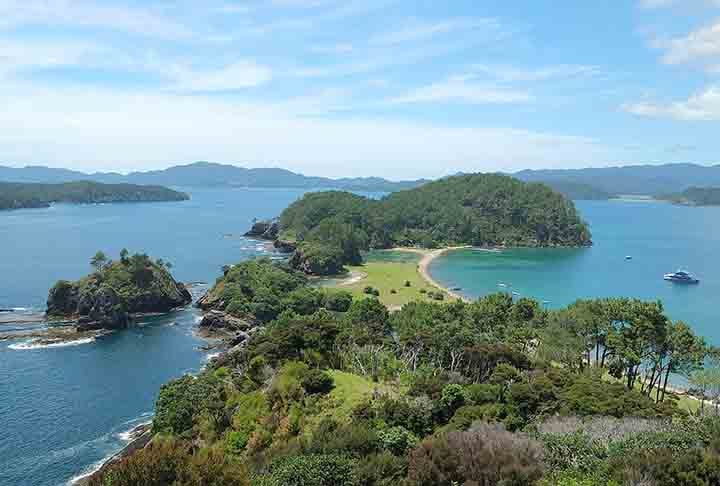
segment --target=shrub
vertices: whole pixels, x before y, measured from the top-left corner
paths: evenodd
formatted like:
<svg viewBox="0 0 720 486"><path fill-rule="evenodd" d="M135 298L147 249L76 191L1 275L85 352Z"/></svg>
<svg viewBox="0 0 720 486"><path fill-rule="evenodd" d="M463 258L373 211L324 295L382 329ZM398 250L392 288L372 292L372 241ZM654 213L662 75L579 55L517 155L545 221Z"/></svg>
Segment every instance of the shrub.
<svg viewBox="0 0 720 486"><path fill-rule="evenodd" d="M283 457L277 460L271 465L269 473L258 478L252 483L257 486L353 486L358 484L355 470L357 461L344 455L334 454L314 454L299 456Z"/></svg>
<svg viewBox="0 0 720 486"><path fill-rule="evenodd" d="M450 432L424 441L410 454L409 475L410 484L421 486L463 484L525 486L534 484L542 477L543 471L541 456L541 445L523 435L510 433L500 425L491 425L479 423L466 432Z"/></svg>
<svg viewBox="0 0 720 486"><path fill-rule="evenodd" d="M362 458L359 463L357 468L358 484L361 486L396 486L404 481L407 474L408 461L405 456L398 457L389 452L385 451L380 453L370 455Z"/></svg>
<svg viewBox="0 0 720 486"><path fill-rule="evenodd" d="M423 288L422 287L419 291L420 294L427 294L427 290Z"/></svg>
<svg viewBox="0 0 720 486"><path fill-rule="evenodd" d="M194 424L194 418L213 408L215 404L225 403L220 388L216 388L214 381L211 376L204 374L197 377L187 376L172 381L162 386L156 403L153 427L153 432L169 432L179 436L186 435L190 432Z"/></svg>
<svg viewBox="0 0 720 486"><path fill-rule="evenodd" d="M329 291L324 297L324 307L329 310L337 312L347 312L353 301L352 294L346 291Z"/></svg>
<svg viewBox="0 0 720 486"><path fill-rule="evenodd" d="M370 286L366 286L363 290L363 293L369 295L374 295L375 291L374 287Z"/></svg>
<svg viewBox="0 0 720 486"><path fill-rule="evenodd" d="M308 448L309 452L314 453L330 454L334 453L358 455L362 456L377 452L380 446L377 432L366 422L357 422L350 424L340 424L331 419L323 419L313 433Z"/></svg>
<svg viewBox="0 0 720 486"><path fill-rule="evenodd" d="M393 289L391 289L390 292L392 294L397 294L397 290Z"/></svg>
<svg viewBox="0 0 720 486"><path fill-rule="evenodd" d="M405 280L404 285L404 287L411 287L411 282L409 280Z"/></svg>
<svg viewBox="0 0 720 486"><path fill-rule="evenodd" d="M170 437L164 439L156 439L148 446L117 462L104 472L90 480L89 486L165 486L169 485L180 486L214 485L233 486L247 486L249 483L245 469L241 466L231 462L220 449L212 448L203 449L192 455L190 444Z"/></svg>
<svg viewBox="0 0 720 486"><path fill-rule="evenodd" d="M334 387L334 379L327 373L317 369L313 369L306 374L302 380L302 386L307 394L328 394Z"/></svg>
<svg viewBox="0 0 720 486"><path fill-rule="evenodd" d="M396 426L388 429L379 431L378 435L382 448L396 455L403 455L410 449L416 446L418 439L412 432L401 426Z"/></svg>

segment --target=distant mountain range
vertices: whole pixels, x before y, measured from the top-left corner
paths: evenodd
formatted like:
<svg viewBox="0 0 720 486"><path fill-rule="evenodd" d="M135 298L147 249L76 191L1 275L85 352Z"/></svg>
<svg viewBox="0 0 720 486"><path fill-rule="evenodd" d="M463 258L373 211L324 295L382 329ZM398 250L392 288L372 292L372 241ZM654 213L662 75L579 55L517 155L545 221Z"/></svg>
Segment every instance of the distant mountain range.
<svg viewBox="0 0 720 486"><path fill-rule="evenodd" d="M84 180L114 184L122 183L171 186L224 186L270 188L297 188L306 189L329 188L353 191L388 192L414 188L429 181L425 179L401 181L390 181L379 177L347 178L334 179L322 177L307 176L279 168L257 168L251 169L230 165L205 162L198 162L190 164L174 166L167 169L123 174L108 172L85 173L77 171L36 166L22 168L0 167L0 181L56 183ZM617 195L662 195L679 193L691 187L720 187L720 165L704 166L693 164L668 164L664 165L641 165L603 168L534 170L524 170L510 175L528 182L542 182L572 199L605 199Z"/></svg>
<svg viewBox="0 0 720 486"><path fill-rule="evenodd" d="M679 193L691 187L705 187L720 186L720 165L706 166L685 164L643 165L601 168L540 170L526 170L515 173L514 176L524 181L543 182L559 188L561 184L583 184L603 192L614 195L657 195Z"/></svg>
<svg viewBox="0 0 720 486"><path fill-rule="evenodd" d="M110 172L98 172L90 174L72 170L33 166L22 168L15 168L0 166L0 181L56 183L85 180L113 184L125 183L149 185L178 186L226 186L272 188L331 188L355 191L391 192L416 187L428 181L425 180L404 181L396 182L377 177L329 179L331 178L305 176L288 170L277 168L258 168L250 169L229 165L206 162L197 162L187 165L174 166L167 169L143 172L133 172L127 175Z"/></svg>

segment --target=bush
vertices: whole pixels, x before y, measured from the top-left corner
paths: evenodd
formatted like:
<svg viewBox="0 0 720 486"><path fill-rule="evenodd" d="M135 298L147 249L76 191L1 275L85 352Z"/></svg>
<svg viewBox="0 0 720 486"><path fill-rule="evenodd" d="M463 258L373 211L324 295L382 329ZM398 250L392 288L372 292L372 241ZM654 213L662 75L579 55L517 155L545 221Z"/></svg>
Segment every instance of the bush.
<svg viewBox="0 0 720 486"><path fill-rule="evenodd" d="M269 473L258 478L252 483L257 486L353 486L358 484L355 470L357 461L346 456L337 454L314 454L309 455L280 458L271 465Z"/></svg>
<svg viewBox="0 0 720 486"><path fill-rule="evenodd" d="M404 285L404 287L411 287L411 282L409 280L405 280Z"/></svg>
<svg viewBox="0 0 720 486"><path fill-rule="evenodd" d="M418 439L412 432L401 426L396 426L388 429L379 431L378 435L382 448L397 456L404 455L410 449L416 446Z"/></svg>
<svg viewBox="0 0 720 486"><path fill-rule="evenodd" d="M302 380L302 385L307 394L328 394L334 387L334 379L327 373L317 369L313 369L306 374Z"/></svg>
<svg viewBox="0 0 720 486"><path fill-rule="evenodd" d="M177 486L215 485L232 486L247 486L249 483L245 469L241 466L233 463L224 455L222 450L211 448L192 454L190 444L176 439L154 439L151 444L114 464L107 470L90 480L89 486L166 486L170 485Z"/></svg>
<svg viewBox="0 0 720 486"><path fill-rule="evenodd" d="M363 293L369 295L374 295L376 290L371 286L367 286L363 288Z"/></svg>
<svg viewBox="0 0 720 486"><path fill-rule="evenodd" d="M396 456L389 452L385 451L380 453L367 456L361 459L357 467L358 483L361 486L396 486L405 480L407 473L408 462L405 456L400 457Z"/></svg>
<svg viewBox="0 0 720 486"><path fill-rule="evenodd" d="M421 486L463 484L526 486L534 484L543 476L542 447L525 436L508 432L500 425L491 425L479 423L466 432L450 432L424 441L410 454L409 475L410 484Z"/></svg>
<svg viewBox="0 0 720 486"><path fill-rule="evenodd" d="M353 301L352 294L346 291L329 291L324 297L324 307L330 311L341 312L347 312Z"/></svg>
<svg viewBox="0 0 720 486"><path fill-rule="evenodd" d="M362 456L378 452L380 445L377 432L366 422L357 422L350 424L340 424L331 419L323 419L313 433L308 448L309 453L333 454L333 453L358 455Z"/></svg>
<svg viewBox="0 0 720 486"><path fill-rule="evenodd" d="M419 290L419 293L422 294L426 294L427 292L427 290L423 288Z"/></svg>
<svg viewBox="0 0 720 486"><path fill-rule="evenodd" d="M156 403L153 427L153 432L168 432L180 436L187 435L193 427L195 417L214 409L216 404L223 404L224 402L221 389L215 387L214 381L211 376L204 374L197 377L187 376L172 381L162 386Z"/></svg>

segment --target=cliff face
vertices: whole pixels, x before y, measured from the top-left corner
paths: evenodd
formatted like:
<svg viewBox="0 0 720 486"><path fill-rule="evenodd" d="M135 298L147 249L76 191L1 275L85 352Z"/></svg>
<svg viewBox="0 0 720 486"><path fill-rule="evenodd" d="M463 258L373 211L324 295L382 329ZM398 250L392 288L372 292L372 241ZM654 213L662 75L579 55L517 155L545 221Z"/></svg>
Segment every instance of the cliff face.
<svg viewBox="0 0 720 486"><path fill-rule="evenodd" d="M121 329L130 326L132 322L132 315L138 313L163 313L190 303L192 299L190 294L183 284L176 282L167 269L146 257L136 256L107 265L102 269L75 282L59 281L49 291L47 303L47 314L52 317L73 318L78 319L78 328L82 330L93 329Z"/></svg>

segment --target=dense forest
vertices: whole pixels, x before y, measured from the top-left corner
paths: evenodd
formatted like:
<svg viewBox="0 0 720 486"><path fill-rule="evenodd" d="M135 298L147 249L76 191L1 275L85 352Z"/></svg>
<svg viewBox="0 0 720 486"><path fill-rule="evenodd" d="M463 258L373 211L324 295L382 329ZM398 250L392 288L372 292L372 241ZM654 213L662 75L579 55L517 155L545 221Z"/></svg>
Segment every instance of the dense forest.
<svg viewBox="0 0 720 486"><path fill-rule="evenodd" d="M27 208L38 208L47 207L54 203L71 203L75 204L125 202L174 201L188 200L189 195L160 186L143 186L128 184L105 184L87 181L79 181L55 184L0 182L0 210Z"/></svg>
<svg viewBox="0 0 720 486"><path fill-rule="evenodd" d="M527 184L508 176L493 174L477 174L451 177L429 183L417 188L393 193L378 201L349 193L334 191L308 194L284 210L280 217L280 239L295 242L297 248L291 260L294 266L312 274L338 273L344 264L359 263L361 251L370 248L386 248L394 246L419 246L428 248L455 245L496 246L582 246L590 244L590 232L577 213L573 203L543 184Z"/></svg>
<svg viewBox="0 0 720 486"><path fill-rule="evenodd" d="M209 308L229 310L255 328L246 341L213 360L197 377L187 376L163 385L156 403L152 443L92 477L92 486L197 486L201 485L306 486L450 486L454 485L561 486L700 486L720 484L720 417L716 408L720 393L719 355L683 323L668 320L660 303L625 299L585 300L553 312L533 300L502 294L491 295L470 303L412 302L391 315L375 297L354 300L347 293L308 287L305 277L285 265L259 259L228 268L204 301ZM714 406L704 403L692 414L682 410L666 382L670 373L685 376Z"/></svg>
<svg viewBox="0 0 720 486"><path fill-rule="evenodd" d="M679 204L698 206L711 206L720 205L720 187L691 187L681 193L662 196L661 199L667 200Z"/></svg>
<svg viewBox="0 0 720 486"><path fill-rule="evenodd" d="M541 181L550 187L555 191L563 195L567 198L573 200L608 200L615 196L614 194L589 184L569 181Z"/></svg>

